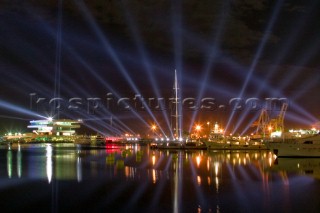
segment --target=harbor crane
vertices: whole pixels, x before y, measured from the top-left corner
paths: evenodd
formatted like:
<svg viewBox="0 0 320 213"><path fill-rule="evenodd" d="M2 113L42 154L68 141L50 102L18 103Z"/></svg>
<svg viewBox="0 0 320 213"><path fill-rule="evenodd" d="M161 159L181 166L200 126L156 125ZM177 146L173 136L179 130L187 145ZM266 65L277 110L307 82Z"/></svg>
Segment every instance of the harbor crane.
<svg viewBox="0 0 320 213"><path fill-rule="evenodd" d="M288 107L288 103L283 103L280 111L278 115L274 118L270 119L269 113L268 113L267 109L263 108L257 121L253 123L253 127L257 126L255 133L255 135L260 135L263 137L270 134L272 131L283 132L284 130L284 123L285 111L286 113Z"/></svg>

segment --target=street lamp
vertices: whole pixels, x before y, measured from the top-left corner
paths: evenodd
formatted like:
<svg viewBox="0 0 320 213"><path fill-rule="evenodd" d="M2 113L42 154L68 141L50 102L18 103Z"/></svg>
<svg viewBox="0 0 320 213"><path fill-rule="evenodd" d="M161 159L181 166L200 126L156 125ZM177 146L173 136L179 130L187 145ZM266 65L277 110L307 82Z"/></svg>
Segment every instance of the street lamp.
<svg viewBox="0 0 320 213"><path fill-rule="evenodd" d="M153 132L153 137L155 137L155 131L157 127L155 126L157 125L152 125L151 128Z"/></svg>
<svg viewBox="0 0 320 213"><path fill-rule="evenodd" d="M197 133L198 138L200 141L200 136L201 126L200 125L196 125L195 128L195 129Z"/></svg>
<svg viewBox="0 0 320 213"><path fill-rule="evenodd" d="M153 129L151 130L153 130L157 129L156 128L155 124L154 126L153 124L151 128Z"/></svg>

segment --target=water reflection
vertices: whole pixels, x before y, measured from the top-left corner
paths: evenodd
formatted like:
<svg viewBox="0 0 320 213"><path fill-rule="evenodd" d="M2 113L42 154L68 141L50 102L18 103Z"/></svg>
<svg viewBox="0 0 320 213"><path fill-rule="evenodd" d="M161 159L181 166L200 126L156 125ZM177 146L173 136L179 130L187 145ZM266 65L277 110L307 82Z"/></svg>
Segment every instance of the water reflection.
<svg viewBox="0 0 320 213"><path fill-rule="evenodd" d="M22 173L22 159L21 148L19 144L17 152L17 174L19 178L21 177Z"/></svg>
<svg viewBox="0 0 320 213"><path fill-rule="evenodd" d="M80 182L82 181L82 163L81 163L82 161L80 157L78 155L77 160L76 168L78 169L76 169L77 173L77 181Z"/></svg>
<svg viewBox="0 0 320 213"><path fill-rule="evenodd" d="M223 175L227 175L233 178L250 178L253 174L262 177L268 173L288 172L303 175L312 175L318 178L320 177L320 158L283 158L277 159L268 151L253 152L230 151L194 151L190 152L186 151L160 151L152 150L135 146L117 147L110 149L84 149L80 147L57 146L49 144L44 146L34 147L23 147L19 146L4 150L6 153L7 171L7 175L10 179L14 175L13 170L16 166L17 177L47 178L49 184L53 178L58 179L74 179L80 182L83 178L84 166L92 172L89 173L94 176L102 172L97 168L113 168L113 175L119 175L123 174L126 178L135 178L137 174L137 169L146 169L151 168L150 178L154 184L166 174L168 179L168 171L172 170L174 178L176 174L183 175L184 172L191 173L197 185L204 185L204 179L209 186L215 184L218 189ZM86 172L85 176L89 176Z"/></svg>
<svg viewBox="0 0 320 213"><path fill-rule="evenodd" d="M271 168L272 171L280 173L295 173L295 174L311 176L315 178L320 179L320 158L276 158Z"/></svg>
<svg viewBox="0 0 320 213"><path fill-rule="evenodd" d="M46 172L49 184L51 182L52 176L52 169L53 171L52 164L53 164L52 159L52 148L50 144L47 144L46 149Z"/></svg>
<svg viewBox="0 0 320 213"><path fill-rule="evenodd" d="M9 178L13 177L12 176L12 153L11 149L8 149L7 154L7 173Z"/></svg>
<svg viewBox="0 0 320 213"><path fill-rule="evenodd" d="M1 168L7 168L5 176L9 179L18 178L22 179L45 180L49 186L58 181L74 182L80 185L82 189L99 185L99 189L92 189L93 193L100 190L101 185L108 190L105 197L112 195L113 202L126 199L126 203L122 208L139 203L140 207L147 211L160 203L167 203L160 207L159 211L181 212L190 211L218 212L223 211L233 211L235 207L240 207L246 210L254 211L263 206L269 211L281 209L279 205L268 205L285 196L287 200L293 199L291 193L296 190L302 190L298 188L289 190L288 186L292 180L297 181L298 177L320 178L320 158L297 159L291 158L275 159L273 155L267 151L250 152L236 151L183 151L151 150L147 147L133 146L117 146L95 149L62 144L58 145L47 144L35 146L18 146L0 150L4 157ZM3 178L5 171L0 171L0 177ZM235 206L230 206L225 203L232 202ZM293 187L301 187L300 183ZM147 201L141 205L141 200ZM291 205L289 201L284 205ZM306 179L298 179L299 182Z"/></svg>

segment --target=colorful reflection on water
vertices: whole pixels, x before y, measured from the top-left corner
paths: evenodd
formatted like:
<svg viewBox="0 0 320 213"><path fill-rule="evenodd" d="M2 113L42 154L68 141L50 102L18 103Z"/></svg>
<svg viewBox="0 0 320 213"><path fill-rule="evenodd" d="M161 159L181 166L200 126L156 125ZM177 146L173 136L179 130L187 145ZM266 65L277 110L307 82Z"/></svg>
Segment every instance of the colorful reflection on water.
<svg viewBox="0 0 320 213"><path fill-rule="evenodd" d="M83 147L70 144L53 144L19 145L15 144L10 147L0 147L0 198L6 209L10 210L75 211L140 212L272 212L317 211L320 207L318 203L319 182L320 158L285 158L277 159L268 151L197 151L152 150L147 146L130 145L124 146L108 145L108 147Z"/></svg>

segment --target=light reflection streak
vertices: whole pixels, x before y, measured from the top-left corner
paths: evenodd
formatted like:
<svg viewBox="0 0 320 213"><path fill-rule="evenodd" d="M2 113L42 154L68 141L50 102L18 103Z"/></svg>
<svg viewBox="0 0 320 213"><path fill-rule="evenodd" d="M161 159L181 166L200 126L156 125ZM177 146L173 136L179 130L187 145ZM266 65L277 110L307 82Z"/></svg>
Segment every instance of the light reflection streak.
<svg viewBox="0 0 320 213"><path fill-rule="evenodd" d="M18 144L17 157L17 174L19 178L21 177L22 173L22 157L20 144Z"/></svg>
<svg viewBox="0 0 320 213"><path fill-rule="evenodd" d="M176 164L179 164L179 158L176 158L175 161L172 161L173 165L174 173L174 180L173 178L174 184L174 188L173 193L174 191L173 200L173 212L175 213L179 213L179 204L180 198L179 200L180 195L179 184L179 165Z"/></svg>
<svg viewBox="0 0 320 213"><path fill-rule="evenodd" d="M156 158L154 154L152 157L152 164L154 167L156 160Z"/></svg>
<svg viewBox="0 0 320 213"><path fill-rule="evenodd" d="M199 168L201 161L201 156L197 156L196 159L197 167Z"/></svg>
<svg viewBox="0 0 320 213"><path fill-rule="evenodd" d="M146 182L140 184L138 188L136 189L134 194L131 197L127 203L125 203L126 205L131 206L132 206L137 203L137 202L142 196L148 187L148 183L149 184L146 180Z"/></svg>
<svg viewBox="0 0 320 213"><path fill-rule="evenodd" d="M198 175L197 178L197 182L200 187L201 185L201 176Z"/></svg>
<svg viewBox="0 0 320 213"><path fill-rule="evenodd" d="M190 167L193 179L194 179L193 183L196 193L198 201L200 204L200 206L204 206L207 204L203 202L205 201L204 197L204 194L202 190L199 186L201 186L202 182L201 177L200 175L197 175L197 171L193 162L195 162L191 160ZM199 158L197 158L201 156L197 155L195 160L197 164L199 161L199 163L201 162L196 159L200 159ZM199 166L198 167L199 169Z"/></svg>
<svg viewBox="0 0 320 213"><path fill-rule="evenodd" d="M7 155L7 173L9 178L13 177L12 176L12 151L9 149L8 148Z"/></svg>
<svg viewBox="0 0 320 213"><path fill-rule="evenodd" d="M162 178L164 179L160 179L158 183L156 184L156 188L155 193L150 204L150 208L153 212L154 210L154 206L155 206L159 203L160 197L162 193L164 190L166 183L166 178ZM171 157L166 161L166 165L164 170L162 174L165 173L167 173L169 169L172 162L172 158ZM159 153L160 157L160 158L158 162L159 163L161 158L161 162L163 159L162 152Z"/></svg>
<svg viewBox="0 0 320 213"><path fill-rule="evenodd" d="M268 159L269 165L271 168L273 161L273 160L270 156Z"/></svg>
<svg viewBox="0 0 320 213"><path fill-rule="evenodd" d="M77 161L76 165L77 169L77 181L80 182L82 181L82 165L81 158L79 157L77 157Z"/></svg>
<svg viewBox="0 0 320 213"><path fill-rule="evenodd" d="M279 174L285 187L288 187L289 185L289 179L287 175L287 172L285 171L280 171Z"/></svg>
<svg viewBox="0 0 320 213"><path fill-rule="evenodd" d="M215 179L216 191L218 194L219 190L219 179L216 175Z"/></svg>
<svg viewBox="0 0 320 213"><path fill-rule="evenodd" d="M227 169L229 173L230 176L231 174L231 179L233 180L237 179L236 178L233 168L230 164L225 165L227 166Z"/></svg>
<svg viewBox="0 0 320 213"><path fill-rule="evenodd" d="M219 162L214 162L214 166L215 176L217 177L218 176L219 168Z"/></svg>
<svg viewBox="0 0 320 213"><path fill-rule="evenodd" d="M51 184L53 169L53 167L52 163L53 165L52 156L52 146L49 144L47 144L46 147L46 171L49 184L50 182Z"/></svg>
<svg viewBox="0 0 320 213"><path fill-rule="evenodd" d="M154 162L156 163L152 166L155 168L159 168L158 167L161 163L162 161L163 163L164 158L165 157L161 155L161 152L157 161ZM169 165L167 163L166 169L168 169ZM152 162L152 159L151 160Z"/></svg>
<svg viewBox="0 0 320 213"><path fill-rule="evenodd" d="M246 171L246 167L242 166L244 165L238 164L240 165L236 168L238 168L241 175L243 179L248 180L246 181L250 181L250 178L248 172Z"/></svg>
<svg viewBox="0 0 320 213"><path fill-rule="evenodd" d="M155 184L157 182L157 178L156 171L155 169L152 169L152 182Z"/></svg>
<svg viewBox="0 0 320 213"><path fill-rule="evenodd" d="M167 165L165 170L150 169L150 165L153 159L160 159L164 156L158 157L164 152L154 151L154 153L147 154L147 161L149 166L146 170L148 180L144 186L143 182L141 189L137 186L134 196L131 198L128 206L132 205L142 197L144 197L147 188L151 186L154 191L152 202L148 203L150 210L159 203L162 196L168 196L168 184L171 193L170 200L174 198L173 202L175 211L183 210L184 194L181 193L182 189L181 181L184 183L189 182L190 186L194 186L196 194L194 196L196 201L203 211L212 204L205 203L208 201L206 186L206 180L211 190L209 190L217 195L226 189L223 183L227 183L231 182L231 189L236 192L236 196L239 196L241 202L250 202L250 196L256 192L244 191L248 189L245 183L261 184L261 189L258 185L257 189L262 191L262 196L267 194L270 188L269 184L268 176L265 176L266 172L264 166L268 166L268 162L271 158L271 155L263 152L261 155L256 152L242 153L244 152L234 153L215 153L203 159L203 164L197 167L197 160L199 153L188 154L189 160L185 161L185 153L174 154L170 153L168 159L163 163L170 164L171 168ZM82 181L82 171L81 164L90 161L101 154L101 151L89 151L90 157L82 158L78 157L76 162L73 154L69 154L61 156L59 152L55 157L53 165L57 166L53 177L57 179L59 170L58 165L64 161L73 162L68 166L77 167L77 177L78 182ZM130 182L127 180L142 181L139 169L142 163L138 163L133 166L123 167L120 169L115 165L108 167L115 172L110 176L113 180L116 178L123 178L123 172L125 172L125 181ZM126 193L125 186L121 186L112 193L112 200L122 197L122 193ZM53 146L45 146L47 161L46 166L48 170L48 158L52 158L54 151ZM232 159L241 159L241 164L232 167L231 163ZM191 178L182 179L184 171L188 171L184 174L192 174ZM42 167L40 172L44 170L43 158L41 158ZM166 173L169 173L169 178L172 182L166 180ZM210 163L210 172L206 169L208 163ZM103 156L101 160L103 161L106 154L103 150ZM97 168L97 174L101 174L101 170ZM95 163L96 167L100 168L99 163ZM293 163L296 167L300 161ZM270 181L279 181L279 175L278 178ZM153 167L160 162L155 161ZM53 185L57 183L53 178ZM71 178L75 179L74 172ZM7 163L8 165L9 159L7 154ZM136 163L132 156L132 162ZM247 161L247 166L243 165ZM241 171L247 174L243 175ZM283 185L287 183L280 182ZM288 193L284 196L290 196ZM288 182L290 177L287 176ZM134 150L132 152L140 152ZM60 157L61 161L57 161ZM190 171L187 167L190 166ZM239 177L239 170L241 174ZM252 181L257 179L259 181Z"/></svg>

